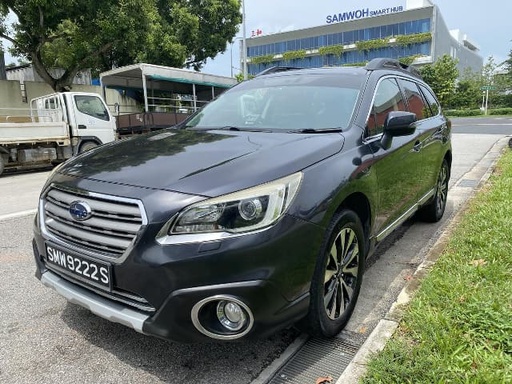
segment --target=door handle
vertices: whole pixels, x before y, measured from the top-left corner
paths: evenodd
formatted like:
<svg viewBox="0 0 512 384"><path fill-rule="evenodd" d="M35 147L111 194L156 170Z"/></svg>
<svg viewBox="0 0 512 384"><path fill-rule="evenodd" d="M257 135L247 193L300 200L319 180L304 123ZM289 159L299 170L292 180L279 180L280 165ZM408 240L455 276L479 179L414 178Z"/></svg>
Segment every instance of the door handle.
<svg viewBox="0 0 512 384"><path fill-rule="evenodd" d="M78 125L78 129L86 129L87 128L86 125L80 124Z"/></svg>

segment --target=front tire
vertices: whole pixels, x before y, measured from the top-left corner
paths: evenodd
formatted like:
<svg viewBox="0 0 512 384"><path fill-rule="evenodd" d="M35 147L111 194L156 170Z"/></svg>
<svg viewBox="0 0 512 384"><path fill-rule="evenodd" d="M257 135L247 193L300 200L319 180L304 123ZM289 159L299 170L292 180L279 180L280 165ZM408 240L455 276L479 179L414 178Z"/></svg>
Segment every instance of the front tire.
<svg viewBox="0 0 512 384"><path fill-rule="evenodd" d="M98 145L98 144L92 141L87 141L83 143L82 143L79 148L79 154L81 154L90 150L97 147Z"/></svg>
<svg viewBox="0 0 512 384"><path fill-rule="evenodd" d="M305 325L309 333L315 336L326 337L332 337L338 334L345 326L353 312L361 287L366 255L364 232L360 219L353 211L343 210L334 217L326 232L326 236L319 253L310 289L310 309Z"/></svg>

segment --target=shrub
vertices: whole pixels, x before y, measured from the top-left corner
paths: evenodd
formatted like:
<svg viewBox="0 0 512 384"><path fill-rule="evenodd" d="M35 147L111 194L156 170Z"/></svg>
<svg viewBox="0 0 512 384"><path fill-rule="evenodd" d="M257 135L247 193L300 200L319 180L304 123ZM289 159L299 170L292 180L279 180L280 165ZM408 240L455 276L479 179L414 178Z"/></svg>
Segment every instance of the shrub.
<svg viewBox="0 0 512 384"><path fill-rule="evenodd" d="M488 114L491 115L512 115L512 108L496 108L498 109L494 109L488 110Z"/></svg>
<svg viewBox="0 0 512 384"><path fill-rule="evenodd" d="M483 115L483 112L479 109L447 109L449 110L444 110L445 115L448 116L466 117L473 116L478 116Z"/></svg>

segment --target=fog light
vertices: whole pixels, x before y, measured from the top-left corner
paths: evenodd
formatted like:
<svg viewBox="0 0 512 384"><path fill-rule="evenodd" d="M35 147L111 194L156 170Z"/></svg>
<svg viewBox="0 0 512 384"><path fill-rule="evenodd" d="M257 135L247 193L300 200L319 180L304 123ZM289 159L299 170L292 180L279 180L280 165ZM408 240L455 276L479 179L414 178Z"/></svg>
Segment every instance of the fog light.
<svg viewBox="0 0 512 384"><path fill-rule="evenodd" d="M226 328L231 331L237 331L243 328L247 321L247 317L244 310L240 305L235 302L231 301L221 300L217 305L217 317L221 324Z"/></svg>

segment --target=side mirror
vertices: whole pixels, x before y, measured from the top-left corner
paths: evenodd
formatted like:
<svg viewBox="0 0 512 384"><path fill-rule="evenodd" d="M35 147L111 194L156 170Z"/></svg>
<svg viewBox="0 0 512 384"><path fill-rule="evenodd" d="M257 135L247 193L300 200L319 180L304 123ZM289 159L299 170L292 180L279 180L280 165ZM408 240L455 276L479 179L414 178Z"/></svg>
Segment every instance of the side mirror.
<svg viewBox="0 0 512 384"><path fill-rule="evenodd" d="M414 124L417 120L415 113L400 111L393 111L388 114L384 123L383 134L381 144L384 149L389 149L391 145L392 139L394 137L402 136L406 136L414 133L416 128Z"/></svg>

